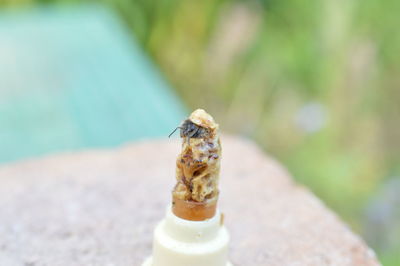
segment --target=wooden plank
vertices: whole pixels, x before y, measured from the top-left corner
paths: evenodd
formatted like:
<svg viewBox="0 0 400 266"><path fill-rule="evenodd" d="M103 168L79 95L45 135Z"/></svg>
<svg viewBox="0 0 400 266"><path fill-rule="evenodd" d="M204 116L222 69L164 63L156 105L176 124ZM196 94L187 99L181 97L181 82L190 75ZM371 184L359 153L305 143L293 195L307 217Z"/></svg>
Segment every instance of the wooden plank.
<svg viewBox="0 0 400 266"><path fill-rule="evenodd" d="M0 162L4 162L53 152L77 149L88 147L101 147L119 145L127 141L151 137L166 136L184 117L184 109L165 81L114 14L105 8L93 5L76 8L42 8L27 12L3 12L0 16L0 81Z"/></svg>

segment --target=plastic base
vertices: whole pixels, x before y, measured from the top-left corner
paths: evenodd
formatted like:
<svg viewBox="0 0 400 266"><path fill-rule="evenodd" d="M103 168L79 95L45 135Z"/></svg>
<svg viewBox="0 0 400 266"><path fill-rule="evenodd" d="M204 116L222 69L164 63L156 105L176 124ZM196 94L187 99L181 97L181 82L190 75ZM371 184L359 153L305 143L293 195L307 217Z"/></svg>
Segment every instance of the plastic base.
<svg viewBox="0 0 400 266"><path fill-rule="evenodd" d="M231 266L227 259L229 238L228 232L221 222L221 216L218 210L215 216L210 219L203 221L191 221L182 219L174 215L169 206L165 219L158 224L154 232L153 245L153 255L145 261L141 266Z"/></svg>
<svg viewBox="0 0 400 266"><path fill-rule="evenodd" d="M142 265L143 266L153 266L152 262L152 258L150 257L149 259L148 257ZM227 262L226 266L234 266L229 262Z"/></svg>

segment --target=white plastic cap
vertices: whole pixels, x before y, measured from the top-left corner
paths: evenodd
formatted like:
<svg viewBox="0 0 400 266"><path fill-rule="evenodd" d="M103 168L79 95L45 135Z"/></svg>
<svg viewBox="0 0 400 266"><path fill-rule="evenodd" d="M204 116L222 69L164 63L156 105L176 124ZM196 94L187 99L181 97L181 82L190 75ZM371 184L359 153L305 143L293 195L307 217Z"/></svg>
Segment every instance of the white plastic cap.
<svg viewBox="0 0 400 266"><path fill-rule="evenodd" d="M228 251L229 235L225 227L221 222L221 215L219 210L213 218L203 221L192 221L181 219L173 214L170 207L168 207L165 219L158 224L154 232L153 247L153 254L152 258L147 259L142 266L228 266L232 265L228 261Z"/></svg>

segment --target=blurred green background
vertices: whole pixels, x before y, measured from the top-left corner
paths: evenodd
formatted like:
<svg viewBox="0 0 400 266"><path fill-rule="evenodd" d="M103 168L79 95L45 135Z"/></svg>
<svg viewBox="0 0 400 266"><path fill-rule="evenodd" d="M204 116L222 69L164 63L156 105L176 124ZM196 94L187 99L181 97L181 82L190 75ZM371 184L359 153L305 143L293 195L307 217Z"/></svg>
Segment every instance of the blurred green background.
<svg viewBox="0 0 400 266"><path fill-rule="evenodd" d="M201 107L212 113L224 130L254 139L262 148L285 164L297 180L306 185L339 215L375 249L384 265L400 265L400 26L400 0L345 0L307 1L293 0L283 1L271 0L249 1L211 0L110 0L100 2L115 10L144 49L156 63L166 78L189 109ZM0 0L1 8L30 7L51 3L61 7L90 2L75 0L58 1L54 0Z"/></svg>

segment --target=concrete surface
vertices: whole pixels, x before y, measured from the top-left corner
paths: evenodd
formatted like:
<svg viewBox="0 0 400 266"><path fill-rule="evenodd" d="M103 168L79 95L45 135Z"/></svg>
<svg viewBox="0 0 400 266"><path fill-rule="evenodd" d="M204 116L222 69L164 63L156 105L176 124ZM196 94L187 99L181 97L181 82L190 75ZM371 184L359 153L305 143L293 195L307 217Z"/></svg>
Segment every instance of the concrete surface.
<svg viewBox="0 0 400 266"><path fill-rule="evenodd" d="M176 139L142 142L112 150L95 150L72 154L65 154L7 165L0 168L0 265L49 265L54 266L89 265L110 266L140 265L143 259L151 253L152 230L164 214L165 208L170 200L170 192L174 182L175 160L179 147ZM279 266L290 265L379 265L374 254L359 237L350 231L348 227L317 198L305 188L294 183L284 168L263 153L251 142L237 138L224 136L222 140L223 154L221 182L220 208L225 214L225 222L232 235L230 257L233 264L242 266L273 265Z"/></svg>

